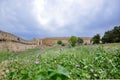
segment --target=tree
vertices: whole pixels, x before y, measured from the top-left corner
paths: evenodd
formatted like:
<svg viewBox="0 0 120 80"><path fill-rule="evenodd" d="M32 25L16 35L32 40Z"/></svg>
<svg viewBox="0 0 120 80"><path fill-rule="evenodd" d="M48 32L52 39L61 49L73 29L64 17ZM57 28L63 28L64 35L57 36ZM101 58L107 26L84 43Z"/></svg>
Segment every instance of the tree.
<svg viewBox="0 0 120 80"><path fill-rule="evenodd" d="M105 32L105 33L101 40L102 40L102 43L112 43L113 41L113 31L109 31Z"/></svg>
<svg viewBox="0 0 120 80"><path fill-rule="evenodd" d="M75 46L78 40L79 39L75 36L71 36L69 40L70 45L73 47Z"/></svg>
<svg viewBox="0 0 120 80"><path fill-rule="evenodd" d="M79 44L83 44L83 42L84 42L82 38L78 37L77 43Z"/></svg>
<svg viewBox="0 0 120 80"><path fill-rule="evenodd" d="M117 43L118 42L120 42L120 26L115 26L113 30L112 29L113 33L113 36L114 40L113 41Z"/></svg>
<svg viewBox="0 0 120 80"><path fill-rule="evenodd" d="M101 35L97 34L92 38L93 44L99 44L100 42L100 36Z"/></svg>
<svg viewBox="0 0 120 80"><path fill-rule="evenodd" d="M108 31L104 33L104 36L102 38L102 42L105 43L116 43L120 42L120 26L115 26L114 29Z"/></svg>
<svg viewBox="0 0 120 80"><path fill-rule="evenodd" d="M61 45L62 43L62 41L60 40L56 42L58 43L57 44Z"/></svg>

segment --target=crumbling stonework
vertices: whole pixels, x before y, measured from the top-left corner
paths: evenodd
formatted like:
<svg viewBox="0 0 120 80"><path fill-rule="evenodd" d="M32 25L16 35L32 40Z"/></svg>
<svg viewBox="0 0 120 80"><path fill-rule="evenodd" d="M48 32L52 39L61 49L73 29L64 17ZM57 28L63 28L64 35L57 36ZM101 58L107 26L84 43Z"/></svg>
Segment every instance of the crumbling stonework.
<svg viewBox="0 0 120 80"><path fill-rule="evenodd" d="M52 46L56 44L57 44L57 43L60 39L64 44L68 44L69 43L68 40L69 42L69 37L51 37L51 38L37 39L37 42L39 45ZM84 40L84 44L90 44L91 42L90 43L91 39L90 37L80 37Z"/></svg>
<svg viewBox="0 0 120 80"><path fill-rule="evenodd" d="M16 52L23 51L25 50L34 48L40 46L52 46L56 44L57 44L57 43L60 39L64 44L68 44L69 37L53 37L40 39L38 38L31 40L25 40L12 34L5 32L4 32L0 30L0 50L4 50ZM90 44L90 42L91 38L87 37L82 37L82 38L84 41L84 43L89 44Z"/></svg>
<svg viewBox="0 0 120 80"><path fill-rule="evenodd" d="M56 44L57 44L57 43L60 39L64 44L68 44L68 42L69 38L63 37L54 37L52 38L45 38L42 40L42 44L40 45L52 46Z"/></svg>
<svg viewBox="0 0 120 80"><path fill-rule="evenodd" d="M93 38L87 37L81 37L83 40L85 45L86 44L91 44L91 39Z"/></svg>
<svg viewBox="0 0 120 80"><path fill-rule="evenodd" d="M36 42L35 40L30 40L32 41L25 40L12 34L6 32L0 31L0 50L4 50L11 51L15 52L22 51L29 49L31 49L37 47Z"/></svg>
<svg viewBox="0 0 120 80"><path fill-rule="evenodd" d="M16 42L0 42L0 50L2 50L6 51L4 50L16 52L23 51L28 50L26 49L31 49L36 47L37 46L33 44L29 45Z"/></svg>

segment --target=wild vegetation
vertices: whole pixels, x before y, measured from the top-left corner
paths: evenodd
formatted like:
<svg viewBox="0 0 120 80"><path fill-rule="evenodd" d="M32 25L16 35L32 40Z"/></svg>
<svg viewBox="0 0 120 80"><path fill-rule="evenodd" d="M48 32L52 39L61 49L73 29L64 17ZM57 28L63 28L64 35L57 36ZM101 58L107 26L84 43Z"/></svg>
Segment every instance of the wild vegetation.
<svg viewBox="0 0 120 80"><path fill-rule="evenodd" d="M120 79L120 44L102 44L98 45L83 45L70 48L66 47L63 47L55 46L51 48L47 48L40 50L39 49L29 50L25 52L22 52L22 54L11 54L11 52L0 52L0 62L1 60L0 67L0 79L7 80L70 80L89 79Z"/></svg>

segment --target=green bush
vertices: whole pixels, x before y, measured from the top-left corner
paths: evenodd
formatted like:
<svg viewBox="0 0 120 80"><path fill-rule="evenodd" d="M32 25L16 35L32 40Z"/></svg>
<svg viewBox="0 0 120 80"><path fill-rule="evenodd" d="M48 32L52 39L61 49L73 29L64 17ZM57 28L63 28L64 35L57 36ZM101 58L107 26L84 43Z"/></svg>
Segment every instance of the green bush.
<svg viewBox="0 0 120 80"><path fill-rule="evenodd" d="M61 45L62 43L62 41L60 40L56 42L58 43L56 44Z"/></svg>
<svg viewBox="0 0 120 80"><path fill-rule="evenodd" d="M71 36L69 40L70 45L73 47L75 46L78 40L79 39L75 36Z"/></svg>
<svg viewBox="0 0 120 80"><path fill-rule="evenodd" d="M61 46L65 46L64 42Z"/></svg>
<svg viewBox="0 0 120 80"><path fill-rule="evenodd" d="M84 42L82 38L78 37L78 39L77 43L79 44L83 44Z"/></svg>

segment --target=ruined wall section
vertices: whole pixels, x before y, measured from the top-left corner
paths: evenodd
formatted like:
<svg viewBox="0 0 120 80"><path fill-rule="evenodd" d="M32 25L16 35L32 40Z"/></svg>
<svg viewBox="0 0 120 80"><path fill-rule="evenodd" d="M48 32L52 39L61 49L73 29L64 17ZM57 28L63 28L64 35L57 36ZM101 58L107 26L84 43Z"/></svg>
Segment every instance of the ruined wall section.
<svg viewBox="0 0 120 80"><path fill-rule="evenodd" d="M93 38L87 37L80 37L83 39L84 43L82 44L91 44L91 39Z"/></svg>
<svg viewBox="0 0 120 80"><path fill-rule="evenodd" d="M16 42L0 42L0 50L4 51L2 50L7 51L5 50L10 51L17 52L24 51L28 49L32 49L36 47L36 45L27 45L29 44L25 45L27 44L23 44Z"/></svg>
<svg viewBox="0 0 120 80"><path fill-rule="evenodd" d="M64 44L68 44L68 39L70 38L60 37L55 37L53 38L45 38L42 40L42 44L40 45L52 46L56 44L57 44L57 43L60 39Z"/></svg>
<svg viewBox="0 0 120 80"><path fill-rule="evenodd" d="M40 45L45 46L43 45L48 46L52 46L56 44L58 44L56 43L60 40L65 44L69 44L68 40L69 42L69 37L51 37L51 38L37 39L37 43ZM91 44L91 41L90 43L91 39L90 37L81 37L84 41L83 45L84 44Z"/></svg>
<svg viewBox="0 0 120 80"><path fill-rule="evenodd" d="M12 34L5 32L0 30L0 50L15 51L13 52L28 50L26 49L30 49L40 46L38 47L43 46L52 46L56 44L57 44L57 43L60 39L64 44L68 44L69 37L56 37L44 38L42 39L36 38L32 40L25 40ZM80 37L84 40L84 44L90 44L90 42L91 38L87 37Z"/></svg>
<svg viewBox="0 0 120 80"><path fill-rule="evenodd" d="M23 51L29 49L31 49L37 47L36 42L35 40L30 40L32 41L25 40L12 34L6 32L0 31L0 50L15 51L13 52Z"/></svg>

